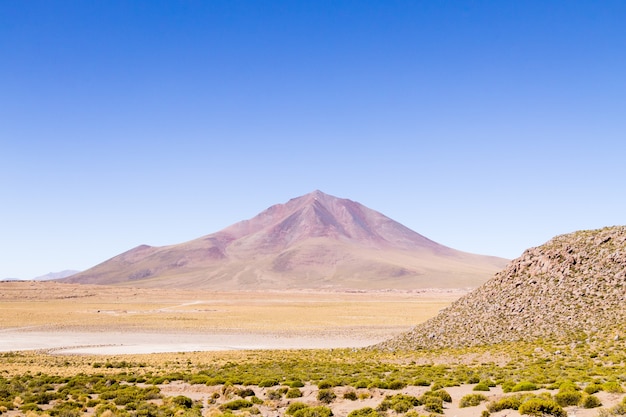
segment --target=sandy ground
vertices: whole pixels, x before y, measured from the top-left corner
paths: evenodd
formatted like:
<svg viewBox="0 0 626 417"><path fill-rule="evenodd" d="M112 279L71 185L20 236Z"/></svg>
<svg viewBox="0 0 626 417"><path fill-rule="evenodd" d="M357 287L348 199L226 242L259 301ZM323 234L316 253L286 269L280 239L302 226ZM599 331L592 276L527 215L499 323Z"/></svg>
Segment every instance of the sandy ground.
<svg viewBox="0 0 626 417"><path fill-rule="evenodd" d="M360 335L356 331L336 333L329 332L314 335L296 334L286 335L243 332L237 333L204 334L184 333L74 332L62 331L58 332L13 330L0 330L0 352L31 350L39 350L60 354L135 354L156 353L258 349L302 349L364 347L384 340L395 332L382 332L377 338L374 334Z"/></svg>
<svg viewBox="0 0 626 417"><path fill-rule="evenodd" d="M48 282L0 282L0 352L27 350L40 350L55 353L121 354L258 349L290 349L364 347L390 338L435 315L442 309L464 294L466 290L443 290L344 292L286 291L256 292L223 292L141 289L63 284Z"/></svg>

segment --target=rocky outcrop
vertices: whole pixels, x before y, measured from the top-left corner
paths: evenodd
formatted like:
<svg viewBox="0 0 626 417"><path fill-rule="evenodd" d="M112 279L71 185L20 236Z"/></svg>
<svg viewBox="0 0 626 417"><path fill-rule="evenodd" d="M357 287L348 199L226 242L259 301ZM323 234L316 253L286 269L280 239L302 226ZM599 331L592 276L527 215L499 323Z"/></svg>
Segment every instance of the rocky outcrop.
<svg viewBox="0 0 626 417"><path fill-rule="evenodd" d="M539 247L529 249L520 257L510 262L506 268L476 290L458 300L434 318L416 327L411 331L378 346L387 349L404 349L471 346L514 341L565 337L575 334L606 331L626 319L626 227L621 226L589 231L581 231L556 237Z"/></svg>

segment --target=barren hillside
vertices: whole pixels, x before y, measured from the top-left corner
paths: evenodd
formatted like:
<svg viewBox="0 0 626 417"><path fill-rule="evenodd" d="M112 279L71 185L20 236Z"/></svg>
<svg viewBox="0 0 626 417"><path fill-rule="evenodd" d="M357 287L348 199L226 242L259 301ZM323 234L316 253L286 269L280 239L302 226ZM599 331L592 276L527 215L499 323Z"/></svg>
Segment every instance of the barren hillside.
<svg viewBox="0 0 626 417"><path fill-rule="evenodd" d="M615 325L623 324L626 317L626 227L622 226L590 231L581 231L556 237L540 247L529 249L519 258L512 261L505 269L479 288L458 300L434 318L393 340L383 343L380 347L391 349L405 349L441 347L457 347L542 338L561 337L599 332L610 333L609 337L619 337Z"/></svg>

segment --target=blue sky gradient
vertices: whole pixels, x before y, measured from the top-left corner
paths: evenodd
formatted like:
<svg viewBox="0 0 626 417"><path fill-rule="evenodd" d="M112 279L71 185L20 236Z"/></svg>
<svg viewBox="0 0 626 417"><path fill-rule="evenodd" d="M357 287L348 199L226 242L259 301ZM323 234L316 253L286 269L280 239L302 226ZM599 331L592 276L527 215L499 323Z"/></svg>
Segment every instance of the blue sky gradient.
<svg viewBox="0 0 626 417"><path fill-rule="evenodd" d="M558 234L625 223L626 87L626 1L312 1L0 1L0 255L0 277L28 278L63 269L85 269L140 244L161 245L178 243L223 229L270 206L317 189L367 205L442 244L464 251L514 258Z"/></svg>

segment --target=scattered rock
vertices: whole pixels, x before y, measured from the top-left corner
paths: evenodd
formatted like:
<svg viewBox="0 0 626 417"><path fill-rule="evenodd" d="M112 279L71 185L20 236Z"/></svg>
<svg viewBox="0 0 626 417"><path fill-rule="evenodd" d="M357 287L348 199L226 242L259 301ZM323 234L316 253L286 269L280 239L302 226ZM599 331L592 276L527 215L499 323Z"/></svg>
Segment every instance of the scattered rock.
<svg viewBox="0 0 626 417"><path fill-rule="evenodd" d="M560 338L606 330L626 320L626 225L588 231L581 231L556 237L540 247L529 249L481 287L456 301L434 318L416 327L410 332L379 345L389 349L405 349L472 346L504 342L529 341L541 338Z"/></svg>

